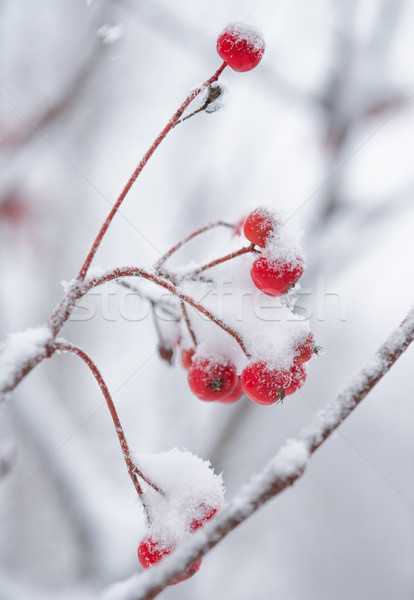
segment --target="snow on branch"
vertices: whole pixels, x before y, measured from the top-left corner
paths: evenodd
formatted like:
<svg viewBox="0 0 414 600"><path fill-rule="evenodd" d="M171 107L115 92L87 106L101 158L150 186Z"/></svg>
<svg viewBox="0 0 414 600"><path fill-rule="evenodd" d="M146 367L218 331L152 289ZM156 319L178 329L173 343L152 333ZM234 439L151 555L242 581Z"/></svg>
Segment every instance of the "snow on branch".
<svg viewBox="0 0 414 600"><path fill-rule="evenodd" d="M5 342L0 347L0 398L4 394L12 390L21 379L37 364L46 357L48 350L48 346L53 338L52 330L46 326L39 327L27 329L26 331L16 333L9 335Z"/></svg>
<svg viewBox="0 0 414 600"><path fill-rule="evenodd" d="M241 489L228 506L170 555L146 572L132 577L108 589L103 595L103 600L152 600L187 567L200 557L204 555L237 526L245 520L264 504L290 486L303 474L310 456L346 418L388 371L414 339L414 307L412 307L404 321L393 332L364 367L314 419L309 425L301 430L296 439L288 440L260 473L254 476L249 483Z"/></svg>

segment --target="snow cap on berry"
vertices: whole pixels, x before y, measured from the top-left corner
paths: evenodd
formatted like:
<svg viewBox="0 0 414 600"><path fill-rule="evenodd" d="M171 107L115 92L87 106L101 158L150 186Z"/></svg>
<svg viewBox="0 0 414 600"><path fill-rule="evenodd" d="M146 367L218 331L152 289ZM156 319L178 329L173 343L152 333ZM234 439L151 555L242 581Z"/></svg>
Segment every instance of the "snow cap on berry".
<svg viewBox="0 0 414 600"><path fill-rule="evenodd" d="M192 533L192 523L196 520L203 520L210 509L221 510L225 504L223 483L221 475L216 475L208 461L204 461L191 453L175 448L166 452L151 455L139 454L134 456L137 465L147 477L161 489L165 495L161 494L143 482L144 494L144 499L149 515L149 523L147 535L159 543L161 547L170 548L176 546Z"/></svg>
<svg viewBox="0 0 414 600"><path fill-rule="evenodd" d="M220 57L234 70L240 72L249 71L258 65L263 56L265 48L265 42L260 32L256 29L244 23L238 22L228 24L217 38L217 51Z"/></svg>

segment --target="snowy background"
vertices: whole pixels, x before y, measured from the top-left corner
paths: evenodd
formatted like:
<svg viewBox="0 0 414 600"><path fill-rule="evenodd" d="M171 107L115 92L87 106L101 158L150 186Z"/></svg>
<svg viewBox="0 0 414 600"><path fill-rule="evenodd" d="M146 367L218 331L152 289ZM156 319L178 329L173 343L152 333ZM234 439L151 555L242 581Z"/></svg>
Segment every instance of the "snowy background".
<svg viewBox="0 0 414 600"><path fill-rule="evenodd" d="M408 0L306 0L182 1L0 0L0 335L44 323L61 295L61 281L73 278L110 206L144 152L192 87L208 78L221 64L214 47L217 34L228 21L249 18L261 26L268 46L262 64L249 74L225 70L226 106L212 115L200 114L177 128L154 156L117 216L98 254L96 264L149 266L176 240L212 219L236 220L259 203L283 208L305 232L303 242L308 268L303 279L301 304L325 356L313 360L306 387L279 406L261 407L244 398L234 406L204 404L191 395L181 367L168 368L156 354L156 339L146 305L110 286L88 297L89 309L79 309L63 334L89 351L106 377L134 452L149 453L181 447L211 461L217 473L223 473L228 498L354 374L404 316L414 298L413 260L414 254L414 69L414 4ZM337 600L407 600L414 595L413 358L412 347L337 433L315 454L303 479L234 532L206 557L196 577L162 593L166 599L309 600L333 597ZM0 600L93 600L105 586L139 571L136 548L144 532L144 520L122 460L112 426L95 381L77 358L57 355L37 368L0 409L0 530ZM181 260L220 255L221 235L211 234L181 254Z"/></svg>

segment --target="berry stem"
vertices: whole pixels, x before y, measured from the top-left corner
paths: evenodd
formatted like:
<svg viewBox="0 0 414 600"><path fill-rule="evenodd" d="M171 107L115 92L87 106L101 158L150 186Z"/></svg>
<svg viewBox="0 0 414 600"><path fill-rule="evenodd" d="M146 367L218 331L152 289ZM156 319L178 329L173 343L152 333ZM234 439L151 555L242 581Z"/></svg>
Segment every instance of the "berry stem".
<svg viewBox="0 0 414 600"><path fill-rule="evenodd" d="M83 281L96 252L105 234L122 203L131 188L148 161L165 137L175 126L188 106L196 97L201 91L217 80L227 65L225 60L218 70L201 86L191 91L185 100L174 114L143 157L126 184L106 219L102 225L98 233L77 277L78 280Z"/></svg>
<svg viewBox="0 0 414 600"><path fill-rule="evenodd" d="M146 477L138 467L134 463L132 460L129 447L120 421L112 398L108 388L99 370L87 353L77 346L66 341L57 341L54 345L54 349L58 351L69 352L75 354L80 357L89 368L94 376L99 386L106 401L119 440L123 455L128 471L137 493L141 497L143 492L140 484L138 480L138 476L160 494L164 495L163 491Z"/></svg>
<svg viewBox="0 0 414 600"><path fill-rule="evenodd" d="M193 329L191 325L190 319L188 313L187 308L184 301L182 299L181 302L181 307L182 313L190 335L194 344L195 347L197 347L197 340Z"/></svg>
<svg viewBox="0 0 414 600"><path fill-rule="evenodd" d="M251 358L243 341L240 335L217 317L216 317L207 309L192 298L181 292L171 283L156 275L148 272L141 268L135 267L124 267L120 268L116 268L101 276L96 277L86 281L82 289L82 296L91 289L107 282L115 280L122 277L141 277L153 282L162 287L180 299L194 308L199 312L204 315L234 338L241 348L247 358Z"/></svg>
<svg viewBox="0 0 414 600"><path fill-rule="evenodd" d="M234 225L221 221L216 221L208 224L197 229L191 233L186 236L172 247L158 260L154 266L156 273L160 275L165 275L163 270L163 266L168 259L185 244L200 235L207 231L216 227L222 226L234 229Z"/></svg>
<svg viewBox="0 0 414 600"><path fill-rule="evenodd" d="M241 256L250 252L259 253L259 251L255 248L253 242L250 246L242 248L236 251L230 253L218 259L216 259L198 268L190 273L189 277L193 277L215 266L233 259L239 256Z"/></svg>

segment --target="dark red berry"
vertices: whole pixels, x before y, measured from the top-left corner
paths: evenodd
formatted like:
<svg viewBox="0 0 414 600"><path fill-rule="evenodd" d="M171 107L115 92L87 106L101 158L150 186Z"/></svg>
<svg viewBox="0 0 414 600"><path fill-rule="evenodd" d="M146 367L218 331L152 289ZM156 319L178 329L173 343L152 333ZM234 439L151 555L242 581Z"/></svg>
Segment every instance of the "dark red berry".
<svg viewBox="0 0 414 600"><path fill-rule="evenodd" d="M307 374L306 366L303 364L299 365L293 365L291 372L291 382L285 390L285 395L290 395L294 393L303 386L305 382Z"/></svg>
<svg viewBox="0 0 414 600"><path fill-rule="evenodd" d="M191 391L200 399L206 401L213 401L223 398L231 393L234 389L237 383L237 370L233 363L229 361L217 361L212 359L198 358L193 361L188 373L188 380Z"/></svg>
<svg viewBox="0 0 414 600"><path fill-rule="evenodd" d="M231 23L219 35L217 41L217 51L219 55L233 70L241 72L249 71L258 65L264 53L265 48L265 44L261 35L254 29L239 23Z"/></svg>
<svg viewBox="0 0 414 600"><path fill-rule="evenodd" d="M279 259L274 261L270 261L266 258L262 256L253 263L251 270L251 276L254 283L259 290L268 295L273 296L280 296L292 288L302 275L304 271L304 263L302 258L298 257L294 260L287 260Z"/></svg>
<svg viewBox="0 0 414 600"><path fill-rule="evenodd" d="M164 342L162 342L157 346L158 353L161 359L166 362L170 365L172 365L174 356L174 350L171 346Z"/></svg>
<svg viewBox="0 0 414 600"><path fill-rule="evenodd" d="M174 549L174 547L164 545L156 541L149 537L145 537L138 546L138 558L140 563L145 569L149 568L160 561L165 556L171 553ZM194 574L200 567L202 560L201 558L198 560L185 570L186 571L169 585L174 585L192 577Z"/></svg>
<svg viewBox="0 0 414 600"><path fill-rule="evenodd" d="M197 519L194 519L190 525L191 532L194 532L201 527L217 513L217 508L209 506L203 504L200 508L202 512L202 516Z"/></svg>
<svg viewBox="0 0 414 600"><path fill-rule="evenodd" d="M263 248L265 247L267 240L276 228L276 222L274 218L268 210L264 208L258 208L248 215L244 224L244 235L250 242Z"/></svg>
<svg viewBox="0 0 414 600"><path fill-rule="evenodd" d="M241 382L239 377L238 376L238 380L234 389L230 394L224 397L219 399L218 401L222 403L233 403L240 399L241 398L243 394L243 390L241 386Z"/></svg>
<svg viewBox="0 0 414 600"><path fill-rule="evenodd" d="M299 346L295 349L295 355L293 361L295 365L299 365L306 362L310 360L315 350L315 344L314 337L312 333L310 333Z"/></svg>
<svg viewBox="0 0 414 600"><path fill-rule="evenodd" d="M181 353L181 362L184 369L187 370L191 367L193 356L195 353L195 349L193 348L189 348L191 349L183 349Z"/></svg>
<svg viewBox="0 0 414 600"><path fill-rule="evenodd" d="M290 384L291 380L291 375L289 371L278 369L272 369L263 361L256 361L248 365L243 371L241 375L241 383L243 391L250 399L259 404L266 405L272 404L284 398L285 390Z"/></svg>

